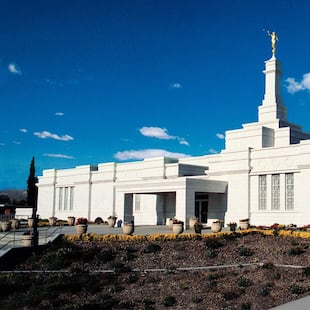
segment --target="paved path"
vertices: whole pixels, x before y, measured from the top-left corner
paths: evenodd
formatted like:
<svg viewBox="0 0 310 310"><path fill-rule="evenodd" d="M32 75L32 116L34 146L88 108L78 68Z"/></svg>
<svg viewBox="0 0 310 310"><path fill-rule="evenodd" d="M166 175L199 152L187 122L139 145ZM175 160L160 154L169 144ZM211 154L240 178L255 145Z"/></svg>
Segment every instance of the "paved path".
<svg viewBox="0 0 310 310"><path fill-rule="evenodd" d="M163 225L159 225L155 226L135 226L135 230L133 234L134 235L140 235L161 234L172 234L172 230L167 227L169 226ZM102 225L98 225L92 224L87 226L89 227L88 228L87 233L106 234L117 234L115 235L123 234L122 228L117 227L111 228L106 225L100 224ZM64 226L63 229L63 233L66 234L76 234L75 227L73 226ZM204 229L203 228L202 233L211 233L211 229ZM184 233L194 233L194 231L192 230L185 230ZM224 226L223 231L227 231L230 229L225 227Z"/></svg>
<svg viewBox="0 0 310 310"><path fill-rule="evenodd" d="M28 227L9 231L11 232L0 232L0 256L7 252L10 248L23 246L23 233L29 229ZM50 241L56 238L60 234L76 234L76 230L75 226L51 226L53 227L46 226L48 227L38 227L39 235L39 245L45 244ZM165 234L170 234L173 232L165 225L159 225L157 226L136 226L133 235ZM88 227L87 233L106 234L114 234L118 235L123 234L122 228L118 227L111 228L106 225L89 224ZM205 233L211 233L211 229L203 229L202 232ZM185 230L184 233L193 233L193 230ZM224 232L228 230L228 228L223 228Z"/></svg>

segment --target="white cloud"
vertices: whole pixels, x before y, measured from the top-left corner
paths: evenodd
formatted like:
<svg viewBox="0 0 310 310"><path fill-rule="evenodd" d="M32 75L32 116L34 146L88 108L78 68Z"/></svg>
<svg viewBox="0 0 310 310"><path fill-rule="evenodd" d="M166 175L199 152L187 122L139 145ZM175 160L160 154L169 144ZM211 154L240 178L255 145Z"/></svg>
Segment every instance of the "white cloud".
<svg viewBox="0 0 310 310"><path fill-rule="evenodd" d="M5 143L0 143L0 146L5 146Z"/></svg>
<svg viewBox="0 0 310 310"><path fill-rule="evenodd" d="M74 159L74 157L72 156L67 155L63 154L55 154L45 153L47 154L42 154L45 156L55 158L59 158L70 159Z"/></svg>
<svg viewBox="0 0 310 310"><path fill-rule="evenodd" d="M310 91L310 72L305 74L304 74L301 82L297 82L295 79L290 77L286 79L287 84L286 86L289 93L293 94L300 91L305 90L306 90Z"/></svg>
<svg viewBox="0 0 310 310"><path fill-rule="evenodd" d="M165 140L172 140L176 139L178 140L180 144L189 146L189 143L183 138L176 136L169 135L166 128L154 127L143 127L139 129L140 132L143 136L155 138Z"/></svg>
<svg viewBox="0 0 310 310"><path fill-rule="evenodd" d="M118 152L113 156L116 158L120 160L130 160L132 159L139 160L147 158L158 157L162 157L164 156L176 158L189 157L189 155L178 153L169 152L165 150L159 149L145 149L143 150L130 150L119 152Z"/></svg>
<svg viewBox="0 0 310 310"><path fill-rule="evenodd" d="M48 79L46 79L44 80L46 84L47 84L53 88L60 87L64 87L64 83L62 81L58 80Z"/></svg>
<svg viewBox="0 0 310 310"><path fill-rule="evenodd" d="M297 92L302 90L302 88L301 84L300 84L293 78L287 78L286 81L288 83L287 86L286 86L289 93L293 94Z"/></svg>
<svg viewBox="0 0 310 310"><path fill-rule="evenodd" d="M178 138L180 144L188 146L190 146L189 142L188 142L183 138Z"/></svg>
<svg viewBox="0 0 310 310"><path fill-rule="evenodd" d="M23 74L21 72L21 71L16 64L12 63L11 63L8 65L8 69L11 73L19 75Z"/></svg>
<svg viewBox="0 0 310 310"><path fill-rule="evenodd" d="M216 150L211 148L210 150L209 148L209 153L213 154L217 154L219 152Z"/></svg>
<svg viewBox="0 0 310 310"><path fill-rule="evenodd" d="M22 142L16 141L12 141L13 144L20 145L21 143Z"/></svg>
<svg viewBox="0 0 310 310"><path fill-rule="evenodd" d="M218 133L216 134L217 138L222 140L225 139L225 135L220 133Z"/></svg>
<svg viewBox="0 0 310 310"><path fill-rule="evenodd" d="M23 128L19 129L19 131L23 133L27 133L29 131L27 129Z"/></svg>
<svg viewBox="0 0 310 310"><path fill-rule="evenodd" d="M59 135L51 133L47 131L44 131L40 132L34 132L34 135L38 137L39 138L44 139L49 138L57 140L66 141L74 140L74 138L68 135L59 136Z"/></svg>
<svg viewBox="0 0 310 310"><path fill-rule="evenodd" d="M58 116L63 116L65 114L62 112L56 112L55 115Z"/></svg>
<svg viewBox="0 0 310 310"><path fill-rule="evenodd" d="M147 137L153 137L159 139L169 140L172 139L176 139L176 137L175 136L171 136L167 134L167 129L158 127L143 127L139 130L141 134Z"/></svg>
<svg viewBox="0 0 310 310"><path fill-rule="evenodd" d="M171 88L179 89L183 87L182 86L180 83L176 82L171 84Z"/></svg>

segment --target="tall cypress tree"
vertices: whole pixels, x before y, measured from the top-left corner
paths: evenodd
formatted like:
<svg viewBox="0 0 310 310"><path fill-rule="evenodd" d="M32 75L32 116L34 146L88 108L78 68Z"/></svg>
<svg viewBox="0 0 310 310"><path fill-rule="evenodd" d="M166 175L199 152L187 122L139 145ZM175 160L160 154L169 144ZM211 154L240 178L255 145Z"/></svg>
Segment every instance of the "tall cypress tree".
<svg viewBox="0 0 310 310"><path fill-rule="evenodd" d="M36 185L37 181L38 181L36 176L35 175L35 160L33 156L30 167L29 176L27 182L28 187L27 188L27 202L28 206L31 206L33 210L33 214L31 215L35 218L36 217L37 205L38 189Z"/></svg>
<svg viewBox="0 0 310 310"><path fill-rule="evenodd" d="M27 182L28 187L27 188L27 204L32 207L32 217L34 220L32 238L32 243L34 247L38 247L38 239L37 218L37 207L38 189L36 185L36 184L38 180L36 176L35 175L35 162L34 155L31 162L29 176Z"/></svg>

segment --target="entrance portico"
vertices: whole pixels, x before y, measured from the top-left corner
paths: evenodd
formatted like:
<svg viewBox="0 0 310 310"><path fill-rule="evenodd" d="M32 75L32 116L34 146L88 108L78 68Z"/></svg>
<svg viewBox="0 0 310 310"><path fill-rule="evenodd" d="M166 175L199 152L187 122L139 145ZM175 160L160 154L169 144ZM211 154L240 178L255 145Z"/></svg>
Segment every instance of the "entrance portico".
<svg viewBox="0 0 310 310"><path fill-rule="evenodd" d="M208 180L204 178L190 177L183 177L176 179L156 181L135 182L119 185L115 188L115 214L124 221L129 221L134 220L136 225L159 225L166 224L167 218L176 218L188 224L190 217L196 216L203 222L207 224L208 221L219 218L224 218L227 206L226 200L227 182L223 181Z"/></svg>

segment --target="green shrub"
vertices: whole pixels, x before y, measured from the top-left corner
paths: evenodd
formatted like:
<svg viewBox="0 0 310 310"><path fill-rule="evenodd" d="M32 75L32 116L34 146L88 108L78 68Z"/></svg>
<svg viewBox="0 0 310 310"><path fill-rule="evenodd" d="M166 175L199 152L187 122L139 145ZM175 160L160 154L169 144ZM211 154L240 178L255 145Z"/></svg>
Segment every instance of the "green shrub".
<svg viewBox="0 0 310 310"><path fill-rule="evenodd" d="M248 301L248 303L242 303L241 306L241 310L250 310L251 309L251 305Z"/></svg>
<svg viewBox="0 0 310 310"><path fill-rule="evenodd" d="M124 259L127 261L133 260L137 258L137 255L133 253L129 252L128 254L127 252Z"/></svg>
<svg viewBox="0 0 310 310"><path fill-rule="evenodd" d="M96 224L100 224L104 223L103 219L101 217L97 217L94 222Z"/></svg>
<svg viewBox="0 0 310 310"><path fill-rule="evenodd" d="M126 288L122 286L117 284L118 285L116 285L110 290L114 293L117 293L122 291Z"/></svg>
<svg viewBox="0 0 310 310"><path fill-rule="evenodd" d="M153 306L155 303L155 302L149 299L144 299L142 302L142 303L144 306L144 310L155 310L155 307Z"/></svg>
<svg viewBox="0 0 310 310"><path fill-rule="evenodd" d="M278 229L274 229L273 232L273 233L274 236L278 236L279 234L279 230Z"/></svg>
<svg viewBox="0 0 310 310"><path fill-rule="evenodd" d="M303 270L303 272L304 276L309 277L310 275L310 267L305 267Z"/></svg>
<svg viewBox="0 0 310 310"><path fill-rule="evenodd" d="M240 235L242 234L235 233L237 232L233 232L228 234L223 234L220 238L226 241L232 241L242 236Z"/></svg>
<svg viewBox="0 0 310 310"><path fill-rule="evenodd" d="M258 294L261 296L265 296L269 295L269 289L268 285L266 285L262 287L258 290Z"/></svg>
<svg viewBox="0 0 310 310"><path fill-rule="evenodd" d="M262 268L270 270L274 268L274 264L270 262L267 262L263 264Z"/></svg>
<svg viewBox="0 0 310 310"><path fill-rule="evenodd" d="M304 253L304 250L302 248L298 247L292 247L294 248L290 248L288 252L289 255L291 256L295 256L300 255Z"/></svg>
<svg viewBox="0 0 310 310"><path fill-rule="evenodd" d="M217 253L215 251L211 250L207 250L206 252L206 256L209 258L213 258L217 256Z"/></svg>
<svg viewBox="0 0 310 310"><path fill-rule="evenodd" d="M119 302L117 306L117 308L122 309L134 309L135 307L135 305L133 301L123 301L123 300ZM102 309L101 307L100 309Z"/></svg>
<svg viewBox="0 0 310 310"><path fill-rule="evenodd" d="M208 238L207 240L206 238L205 244L207 248L212 250L217 249L223 246L224 245L219 239L213 238Z"/></svg>
<svg viewBox="0 0 310 310"><path fill-rule="evenodd" d="M281 274L276 272L275 272L271 274L272 279L277 280L279 280L281 278Z"/></svg>
<svg viewBox="0 0 310 310"><path fill-rule="evenodd" d="M192 298L192 302L196 304L200 303L203 299L201 297L195 296Z"/></svg>
<svg viewBox="0 0 310 310"><path fill-rule="evenodd" d="M218 274L211 273L209 274L208 275L206 281L206 286L209 288L215 288L217 285L217 281L215 280L219 277Z"/></svg>
<svg viewBox="0 0 310 310"><path fill-rule="evenodd" d="M236 290L227 290L223 292L223 298L226 300L231 300L239 296L239 295Z"/></svg>
<svg viewBox="0 0 310 310"><path fill-rule="evenodd" d="M105 249L107 250L102 250L97 254L97 258L103 262L103 263L107 263L114 260L115 259L115 255L111 249Z"/></svg>
<svg viewBox="0 0 310 310"><path fill-rule="evenodd" d="M164 298L164 306L166 307L170 307L176 304L177 302L176 298L173 296L170 295Z"/></svg>
<svg viewBox="0 0 310 310"><path fill-rule="evenodd" d="M127 281L128 284L132 284L137 282L139 278L137 274L130 274Z"/></svg>
<svg viewBox="0 0 310 310"><path fill-rule="evenodd" d="M291 238L290 242L292 246L294 246L298 245L298 242L295 240L297 239Z"/></svg>
<svg viewBox="0 0 310 310"><path fill-rule="evenodd" d="M149 243L144 251L146 253L155 253L161 251L161 249L162 249L160 245L153 243Z"/></svg>
<svg viewBox="0 0 310 310"><path fill-rule="evenodd" d="M293 283L289 286L289 290L291 294L298 294L296 295L302 294L304 293L304 289L299 285L297 283Z"/></svg>
<svg viewBox="0 0 310 310"><path fill-rule="evenodd" d="M239 287L247 287L251 285L251 281L248 279L242 276L241 276L239 277L238 277L236 281Z"/></svg>
<svg viewBox="0 0 310 310"><path fill-rule="evenodd" d="M244 246L241 246L238 248L238 252L240 256L249 256L253 255L253 251L250 249Z"/></svg>

